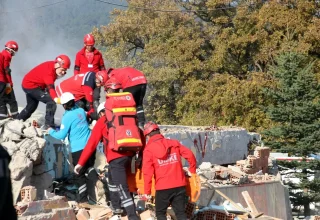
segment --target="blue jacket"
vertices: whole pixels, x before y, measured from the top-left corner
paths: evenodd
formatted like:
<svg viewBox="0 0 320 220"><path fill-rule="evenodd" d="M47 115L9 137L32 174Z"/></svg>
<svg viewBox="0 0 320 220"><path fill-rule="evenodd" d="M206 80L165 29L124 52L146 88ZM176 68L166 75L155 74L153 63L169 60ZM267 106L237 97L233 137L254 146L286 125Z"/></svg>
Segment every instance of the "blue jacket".
<svg viewBox="0 0 320 220"><path fill-rule="evenodd" d="M86 114L84 110L81 108L75 107L70 110L67 110L64 114L62 118L62 121L59 132L52 129L48 132L53 138L64 140L68 134L68 137L72 152L76 152L82 150L85 146L90 136L91 132L86 118Z"/></svg>

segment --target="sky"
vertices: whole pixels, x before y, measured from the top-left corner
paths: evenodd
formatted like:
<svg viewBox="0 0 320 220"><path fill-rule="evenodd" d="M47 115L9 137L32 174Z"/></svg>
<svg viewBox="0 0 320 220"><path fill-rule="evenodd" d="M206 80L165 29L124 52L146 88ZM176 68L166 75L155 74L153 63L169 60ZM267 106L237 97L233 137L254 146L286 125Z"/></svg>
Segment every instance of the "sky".
<svg viewBox="0 0 320 220"><path fill-rule="evenodd" d="M19 46L19 51L13 58L11 64L13 82L16 98L20 107L25 107L26 103L26 98L24 93L21 88L21 83L23 78L26 73L39 64L46 61L53 60L60 54L65 54L69 56L71 60L71 67L66 76L60 80L60 81L73 75L73 69L76 52L80 50L83 46L82 40L84 35L92 30L93 26L85 25L94 23L97 27L108 22L97 17L91 15L97 11L100 13L108 13L113 10L114 6L91 0L0 0L0 50L4 49L5 43L10 40L15 40ZM67 25L69 21L78 24L83 25L82 29L78 31L75 26L71 35ZM60 117L64 111L62 106L58 106L56 116ZM38 110L45 111L45 105L40 102ZM72 20L74 17L74 13L85 14L80 17L76 17L77 21ZM123 5L123 1L111 1L119 3ZM55 84L59 83L58 79Z"/></svg>

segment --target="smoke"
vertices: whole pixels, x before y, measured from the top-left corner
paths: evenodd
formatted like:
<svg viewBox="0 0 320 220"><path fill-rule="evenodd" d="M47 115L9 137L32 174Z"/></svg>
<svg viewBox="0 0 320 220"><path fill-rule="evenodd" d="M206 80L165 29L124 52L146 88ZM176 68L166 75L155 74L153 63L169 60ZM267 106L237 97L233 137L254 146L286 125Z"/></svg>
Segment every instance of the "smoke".
<svg viewBox="0 0 320 220"><path fill-rule="evenodd" d="M109 12L115 7L104 4L102 5L95 1L79 0L70 0L66 1L60 0L0 0L0 47L10 40L15 40L19 45L19 51L13 58L11 64L15 95L19 106L26 107L26 100L25 93L22 91L21 84L23 77L33 68L39 64L46 61L53 60L60 54L65 54L69 56L71 60L71 67L66 76L61 79L56 81L56 85L61 81L73 75L73 68L76 53L83 47L82 39L85 34L90 32L94 26L106 25L109 21ZM56 117L60 117L64 111L61 105L57 107ZM44 111L46 106L42 103L39 103L38 110Z"/></svg>

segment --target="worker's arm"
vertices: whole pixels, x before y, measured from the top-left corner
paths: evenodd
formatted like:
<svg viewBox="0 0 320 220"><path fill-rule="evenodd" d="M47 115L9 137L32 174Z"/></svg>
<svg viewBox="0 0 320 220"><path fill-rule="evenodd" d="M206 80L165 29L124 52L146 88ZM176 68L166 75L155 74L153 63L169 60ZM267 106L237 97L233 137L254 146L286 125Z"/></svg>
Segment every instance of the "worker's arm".
<svg viewBox="0 0 320 220"><path fill-rule="evenodd" d="M100 52L100 57L99 66L99 70L105 70L105 67L102 55Z"/></svg>
<svg viewBox="0 0 320 220"><path fill-rule="evenodd" d="M50 135L55 138L60 140L64 140L68 134L70 130L71 126L71 122L70 118L66 118L66 114L65 114L62 119L62 123L61 124L60 129L61 130L57 131L53 129L50 129L49 132Z"/></svg>
<svg viewBox="0 0 320 220"><path fill-rule="evenodd" d="M6 77L7 80L11 87L13 86L12 78L11 73L10 65L11 61L11 57L7 56L4 56L4 62L3 60L4 69Z"/></svg>
<svg viewBox="0 0 320 220"><path fill-rule="evenodd" d="M51 75L48 74L44 76L44 81L48 90L48 91L50 95L53 100L56 98L57 98L57 94L56 93L54 84L55 80Z"/></svg>
<svg viewBox="0 0 320 220"><path fill-rule="evenodd" d="M106 125L105 124L105 117L101 117L97 122L92 131L89 139L82 153L78 162L79 165L84 166L88 160L95 150L98 144L103 137L103 132Z"/></svg>
<svg viewBox="0 0 320 220"><path fill-rule="evenodd" d="M154 167L152 159L152 155L151 152L147 151L144 151L143 156L142 169L144 180L144 193L150 195L151 193L152 182L152 178L154 174Z"/></svg>
<svg viewBox="0 0 320 220"><path fill-rule="evenodd" d="M80 57L79 53L77 53L75 61L74 70L74 75L75 75L79 74L80 70Z"/></svg>
<svg viewBox="0 0 320 220"><path fill-rule="evenodd" d="M190 149L179 143L179 147L180 155L188 161L189 165L189 170L192 174L196 173L196 159L193 153Z"/></svg>

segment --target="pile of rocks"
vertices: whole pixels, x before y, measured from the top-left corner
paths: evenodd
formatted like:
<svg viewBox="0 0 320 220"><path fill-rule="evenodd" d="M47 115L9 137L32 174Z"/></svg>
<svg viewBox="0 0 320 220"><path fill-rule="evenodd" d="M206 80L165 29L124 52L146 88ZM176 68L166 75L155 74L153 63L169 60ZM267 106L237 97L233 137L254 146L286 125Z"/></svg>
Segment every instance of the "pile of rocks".
<svg viewBox="0 0 320 220"><path fill-rule="evenodd" d="M16 202L18 198L20 190L24 186L33 185L32 182L39 183L43 189L47 187L46 185L51 184L52 178L50 175L44 172L44 167L40 165L42 165L42 152L45 146L45 141L43 137L43 132L39 128L32 125L32 121L28 121L24 122L17 120L7 119L1 121L0 126L0 137L1 145L6 148L6 149L12 158L12 162L8 165L11 171L11 175L13 190L14 202ZM36 178L32 178L33 175Z"/></svg>
<svg viewBox="0 0 320 220"><path fill-rule="evenodd" d="M203 162L199 167L197 172L202 177L209 182L218 185L237 185L255 182L259 182L277 180L281 177L268 174L268 169L269 163L268 159L270 150L268 147L256 147L253 155L248 155L247 159L243 160L237 161L235 166L231 165L227 167L218 165L211 164L210 162Z"/></svg>

